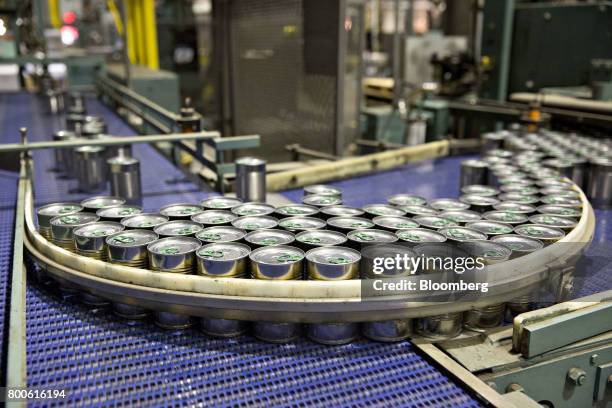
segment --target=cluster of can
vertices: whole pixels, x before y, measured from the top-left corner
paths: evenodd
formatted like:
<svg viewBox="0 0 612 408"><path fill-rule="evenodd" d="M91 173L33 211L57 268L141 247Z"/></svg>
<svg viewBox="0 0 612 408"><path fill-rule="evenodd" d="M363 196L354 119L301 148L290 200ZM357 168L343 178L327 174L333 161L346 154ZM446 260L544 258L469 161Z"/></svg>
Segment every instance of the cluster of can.
<svg viewBox="0 0 612 408"><path fill-rule="evenodd" d="M482 134L482 153L487 154L492 151L499 149L507 150L518 155L517 160L523 165L523 169L526 173L530 170L539 171L543 175L554 170L553 175L560 175L568 178L582 189L594 207L603 208L612 208L612 142L608 139L589 137L573 133L567 133L542 129L535 133L521 133L519 129L511 131L507 130ZM502 166L508 162L494 160L487 163L491 169L491 176L500 172L510 173Z"/></svg>
<svg viewBox="0 0 612 408"><path fill-rule="evenodd" d="M445 248L439 244L450 243L481 255L490 264L528 254L560 239L576 225L581 213L581 200L572 183L555 169L534 166L534 151L512 151L496 148L488 151L481 160L461 163L461 197L428 200L408 193L389 196L386 203L372 204L359 208L343 205L341 191L334 187L320 185L305 187L302 203L276 207L263 203L243 202L231 197L211 197L198 204L173 204L161 208L158 213L143 213L141 207L128 204L120 197L94 197L79 203L55 203L37 209L40 233L59 246L85 256L114 263L164 272L198 275L211 278L245 278L275 280L309 279L314 280L378 279L382 276L372 274L372 259L386 255L392 257L404 253L410 256L433 255ZM339 321L306 325L271 321L253 322L252 331L257 338L271 342L287 342L301 335L305 328L308 338L324 344L341 344L351 342L360 333L377 341L401 341L415 333L432 337L454 337L465 327L486 328L502 324L506 312L517 313L528 310L534 305L531 294L509 302L463 313L455 313L416 319L399 319L358 324ZM217 318L200 318L200 327L207 335L231 337L244 333L248 327L246 322ZM156 323L163 327L177 329L193 325L193 319L178 312L156 312ZM146 316L146 311L136 305L114 304L115 313L125 318L136 319ZM387 271L382 278L402 277L411 271ZM422 274L438 272L423 269Z"/></svg>
<svg viewBox="0 0 612 408"><path fill-rule="evenodd" d="M77 179L79 191L86 193L101 193L110 185L110 194L123 197L131 204L141 204L141 194L140 162L135 158L131 157L131 145L105 147L99 146L83 146L76 148L55 149L55 158L56 170L67 178ZM97 116L87 115L85 102L81 95L71 95L69 108L66 114L66 129L57 131L53 135L53 141L70 141L78 138L93 139L103 139L112 137L107 134L107 126L104 120Z"/></svg>

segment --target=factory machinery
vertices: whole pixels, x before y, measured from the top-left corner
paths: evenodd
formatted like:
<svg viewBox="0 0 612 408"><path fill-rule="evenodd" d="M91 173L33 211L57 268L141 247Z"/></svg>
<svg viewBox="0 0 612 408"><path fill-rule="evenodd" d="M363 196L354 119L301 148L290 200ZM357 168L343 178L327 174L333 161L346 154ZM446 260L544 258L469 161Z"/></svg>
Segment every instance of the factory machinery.
<svg viewBox="0 0 612 408"><path fill-rule="evenodd" d="M502 131L483 135L482 158L441 159L447 163L427 177L427 162L422 169L405 167L327 186L309 186L266 197L266 187L265 162L246 157L231 164L203 158L205 146L237 145L184 119L198 116L188 107L176 115L134 93L109 82L100 84L103 102L139 115L139 125L159 130L159 135L111 137L104 135L134 133L96 100L79 96L71 97L64 123L42 112L45 105L25 94L5 96L6 115L14 120L5 133L19 134L14 126L27 125L17 143L2 145L0 151L19 156L20 174L5 176L5 249L13 268L3 296L10 304L5 313L6 386L66 390L60 404L231 405L353 404L435 406L608 406L611 397L609 269L594 267L593 261L606 256L606 209L611 204L609 144L596 139L538 129L536 133ZM381 275L375 272L375 258L397 255L417 256L483 257L486 269L468 271L459 277L436 268L390 268ZM237 197L216 195L207 184L195 185L174 164L183 151L197 160L236 173ZM377 291L376 285L417 283L426 275L441 291ZM450 283L488 283L488 290L472 297ZM18 113L20 103L40 114L34 119ZM441 171L462 176L433 182ZM30 397L30 405L46 405L49 401ZM42 117L49 125L36 124Z"/></svg>

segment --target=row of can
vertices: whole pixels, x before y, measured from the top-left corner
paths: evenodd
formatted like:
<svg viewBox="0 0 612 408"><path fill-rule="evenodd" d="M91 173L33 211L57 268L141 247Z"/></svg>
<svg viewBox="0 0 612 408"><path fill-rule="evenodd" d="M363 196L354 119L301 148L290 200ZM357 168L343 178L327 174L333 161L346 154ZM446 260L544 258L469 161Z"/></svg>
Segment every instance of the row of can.
<svg viewBox="0 0 612 408"><path fill-rule="evenodd" d="M502 168L508 163L503 160L509 158L489 153L505 151L516 156L525 169L541 170L543 175L550 170L554 170L558 174L569 179L583 190L593 205L600 208L608 208L612 206L612 144L607 140L593 138L571 133L565 133L543 129L536 133L519 134L511 131L502 131L482 134L483 156L490 158L484 163L472 163L473 171L473 176L463 181L467 184L482 184L486 178L491 185L496 183L495 173L506 175L512 173ZM481 175L489 169L489 176Z"/></svg>

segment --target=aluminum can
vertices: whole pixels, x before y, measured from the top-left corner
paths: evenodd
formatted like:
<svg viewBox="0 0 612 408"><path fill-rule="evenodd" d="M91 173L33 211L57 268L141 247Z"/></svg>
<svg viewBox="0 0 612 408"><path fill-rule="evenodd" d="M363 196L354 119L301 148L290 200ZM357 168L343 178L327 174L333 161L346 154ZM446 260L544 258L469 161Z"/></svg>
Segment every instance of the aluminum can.
<svg viewBox="0 0 612 408"><path fill-rule="evenodd" d="M601 208L610 208L612 205L612 159L610 158L599 157L591 160L589 167L587 194L594 207ZM553 205L557 203L549 203Z"/></svg>
<svg viewBox="0 0 612 408"><path fill-rule="evenodd" d="M378 216L404 216L407 212L399 208L391 205L385 204L370 204L363 207L364 212L366 217L370 218L374 218Z"/></svg>
<svg viewBox="0 0 612 408"><path fill-rule="evenodd" d="M342 247L333 246L329 247L321 247L310 250L306 255L307 270L309 279L322 280L344 280L357 278L359 275L359 265L361 257L358 251ZM310 339L318 343L329 345L347 344L354 340L358 334L358 323L349 323L333 322L331 323L325 323L309 324L307 334Z"/></svg>
<svg viewBox="0 0 612 408"><path fill-rule="evenodd" d="M533 252L543 248L544 247L544 243L538 239L512 234L507 234L505 235L499 235L491 237L491 242L493 242L504 245L512 251L511 258L513 259Z"/></svg>
<svg viewBox="0 0 612 408"><path fill-rule="evenodd" d="M104 208L120 205L122 205L126 203L124 199L120 197L110 196L96 196L89 198L85 199L80 203L83 207L83 211L87 212L96 213L99 209Z"/></svg>
<svg viewBox="0 0 612 408"><path fill-rule="evenodd" d="M108 258L110 262L122 265L143 269L148 268L148 259L147 246L158 239L158 235L152 231L136 229L127 230L111 235L106 238L106 242L108 251Z"/></svg>
<svg viewBox="0 0 612 408"><path fill-rule="evenodd" d="M316 229L322 229L326 227L326 222L318 218L310 217L305 217L298 216L294 217L290 217L284 218L279 221L278 226L288 231L297 232Z"/></svg>
<svg viewBox="0 0 612 408"><path fill-rule="evenodd" d="M129 216L141 214L143 211L142 207L134 205L129 205L125 204L123 205L113 206L99 209L96 213L102 221L111 221L120 222L124 218Z"/></svg>
<svg viewBox="0 0 612 408"><path fill-rule="evenodd" d="M554 215L546 214L537 214L529 217L529 222L533 224L539 225L543 225L547 226L561 229L567 233L577 226L577 221L574 219L566 217L559 217Z"/></svg>
<svg viewBox="0 0 612 408"><path fill-rule="evenodd" d="M165 216L171 220L189 220L192 216L203 212L204 208L198 205L185 203L180 203L178 204L172 204L165 206L160 209L160 214Z"/></svg>
<svg viewBox="0 0 612 408"><path fill-rule="evenodd" d="M152 230L161 237L195 237L196 234L204 229L201 224L188 220L174 220L157 226Z"/></svg>
<svg viewBox="0 0 612 408"><path fill-rule="evenodd" d="M343 246L347 241L346 236L340 232L328 230L310 230L306 231L303 231L295 235L296 246L305 251L318 247L333 246Z"/></svg>
<svg viewBox="0 0 612 408"><path fill-rule="evenodd" d="M75 250L77 254L104 261L107 261L107 252L106 237L124 230L124 226L115 222L102 221L87 224L77 228L73 231Z"/></svg>
<svg viewBox="0 0 612 408"><path fill-rule="evenodd" d="M379 244L386 244L396 242L398 239L394 232L384 230L372 229L365 229L361 230L348 231L347 236L348 241L347 246L361 251L364 247Z"/></svg>
<svg viewBox="0 0 612 408"><path fill-rule="evenodd" d="M412 216L412 217L416 216L425 215L437 215L438 211L430 207L418 205L410 205L408 206L402 206L401 208L405 211L407 216Z"/></svg>
<svg viewBox="0 0 612 408"><path fill-rule="evenodd" d="M83 146L75 149L76 155L76 173L78 181L78 187L80 191L88 193L100 192L106 189L107 181L107 172L104 154L105 154L104 148L100 146Z"/></svg>
<svg viewBox="0 0 612 408"><path fill-rule="evenodd" d="M342 198L342 191L338 188L333 186L325 185L310 185L304 187L304 196L311 195L321 195L337 197Z"/></svg>
<svg viewBox="0 0 612 408"><path fill-rule="evenodd" d="M406 194L394 194L396 195L389 196L387 200L388 204L394 206L400 207L412 205L418 205L423 206L427 205L427 200L423 197L414 195Z"/></svg>
<svg viewBox="0 0 612 408"><path fill-rule="evenodd" d="M414 229L409 229L397 231L396 234L399 240L408 245L412 247L424 243L443 243L448 239L443 235L438 232L429 229L421 228L412 228Z"/></svg>
<svg viewBox="0 0 612 408"><path fill-rule="evenodd" d="M494 197L499 194L499 190L493 187L487 185L475 184L467 185L460 188L463 195L473 195L487 197Z"/></svg>
<svg viewBox="0 0 612 408"><path fill-rule="evenodd" d="M466 224L466 227L483 233L490 237L497 235L511 234L513 233L513 229L510 225L498 222L484 220L480 221L472 222Z"/></svg>
<svg viewBox="0 0 612 408"><path fill-rule="evenodd" d="M449 219L454 221L461 225L470 222L478 221L482 218L480 213L472 210L452 210L448 211L440 212L440 217Z"/></svg>
<svg viewBox="0 0 612 408"><path fill-rule="evenodd" d="M152 230L156 227L169 221L169 218L160 214L154 213L142 213L124 217L126 218L121 219L120 223L125 226L126 229L141 229Z"/></svg>
<svg viewBox="0 0 612 408"><path fill-rule="evenodd" d="M97 222L100 218L94 214L77 212L69 215L61 215L54 217L50 220L51 230L51 239L54 244L67 250L73 252L75 251L73 231L77 228L90 223Z"/></svg>
<svg viewBox="0 0 612 408"><path fill-rule="evenodd" d="M494 210L509 212L524 214L531 214L536 211L536 207L530 204L525 204L505 201L501 201L493 206Z"/></svg>
<svg viewBox="0 0 612 408"><path fill-rule="evenodd" d="M419 226L418 222L414 221L414 220L407 217L401 216L386 216L384 215L373 218L373 223L378 227L385 230L394 232L401 229L418 228Z"/></svg>
<svg viewBox="0 0 612 408"><path fill-rule="evenodd" d="M240 217L247 216L265 216L273 214L275 210L274 206L268 204L260 203L247 202L234 207L231 210L232 213Z"/></svg>
<svg viewBox="0 0 612 408"><path fill-rule="evenodd" d="M292 245L295 240L295 237L293 233L289 231L270 229L263 229L261 230L251 231L244 237L244 241L252 248L257 248L267 246Z"/></svg>
<svg viewBox="0 0 612 408"><path fill-rule="evenodd" d="M582 214L582 210L579 208L567 206L551 205L543 205L538 207L537 208L537 212L543 214L548 214L557 216L562 217L577 218L577 219L581 218Z"/></svg>
<svg viewBox="0 0 612 408"><path fill-rule="evenodd" d="M200 204L203 207L208 210L210 209L215 210L230 210L235 207L239 205L243 204L243 202L237 198L220 196L215 196L202 200Z"/></svg>
<svg viewBox="0 0 612 408"><path fill-rule="evenodd" d="M362 209L343 205L335 205L333 206L329 206L321 207L319 214L320 218L325 219L342 216L345 217L347 216L352 217L362 217L365 213Z"/></svg>
<svg viewBox="0 0 612 408"><path fill-rule="evenodd" d="M197 233L195 237L200 240L204 244L213 243L217 243L238 242L244 239L246 235L246 231L232 226L215 226L211 227L205 228Z"/></svg>
<svg viewBox="0 0 612 408"><path fill-rule="evenodd" d="M43 206L37 209L37 213L38 229L42 236L51 241L51 226L50 222L52 218L62 215L71 215L82 211L83 207L77 203L61 202L63 203L54 203Z"/></svg>
<svg viewBox="0 0 612 408"><path fill-rule="evenodd" d="M577 208L582 207L582 201L579 199L570 197L566 197L557 195L546 195L548 196L543 196L540 200L543 204L547 204L556 205L576 207ZM593 200L590 201L593 202Z"/></svg>
<svg viewBox="0 0 612 408"><path fill-rule="evenodd" d="M232 226L241 229L248 231L252 231L264 229L272 229L278 227L278 221L276 218L269 216L242 216L232 221Z"/></svg>
<svg viewBox="0 0 612 408"><path fill-rule="evenodd" d="M512 192L508 193L503 193L499 195L499 200L509 202L513 202L523 204L537 204L540 200L538 196L534 195L524 195L520 193L516 192Z"/></svg>
<svg viewBox="0 0 612 408"><path fill-rule="evenodd" d="M470 228L462 227L446 227L448 228L443 228L437 231L446 237L448 241L453 241L458 243L475 241L487 239L487 235L479 231Z"/></svg>
<svg viewBox="0 0 612 408"><path fill-rule="evenodd" d="M494 197L481 196L477 195L463 195L458 199L462 202L468 204L472 210L477 212L482 213L493 210L493 205L499 203L498 199Z"/></svg>
<svg viewBox="0 0 612 408"><path fill-rule="evenodd" d="M107 165L109 170L110 190L112 195L123 197L128 204L142 204L142 192L140 168L140 163L138 159L132 157L122 156L118 156L107 159Z"/></svg>
<svg viewBox="0 0 612 408"><path fill-rule="evenodd" d="M538 239L546 245L552 244L560 240L565 236L565 232L561 229L542 225L529 224L526 224L515 227L514 232L519 235Z"/></svg>
<svg viewBox="0 0 612 408"><path fill-rule="evenodd" d="M316 207L303 204L292 204L284 206L277 207L274 215L280 219L283 218L299 216L300 217L314 217L319 213L319 209Z"/></svg>
<svg viewBox="0 0 612 408"><path fill-rule="evenodd" d="M464 210L469 209L470 205L462 202L457 199L451 198L442 198L436 199L431 201L430 204L431 208L439 211L460 210Z"/></svg>
<svg viewBox="0 0 612 408"><path fill-rule="evenodd" d="M201 224L206 227L207 226L220 226L224 225L227 226L232 224L230 223L239 217L227 210L206 210L206 211L193 215L191 218L192 221Z"/></svg>
<svg viewBox="0 0 612 408"><path fill-rule="evenodd" d="M337 206L342 204L342 199L337 196L326 195L316 194L309 195L305 195L302 199L302 203L307 205L314 206L319 208L329 206Z"/></svg>
<svg viewBox="0 0 612 408"><path fill-rule="evenodd" d="M56 169L58 170L68 177L72 177L74 173L74 156L72 153L71 149L63 148L61 149L54 149L55 165ZM67 141L77 138L73 131L61 130L53 133L53 141Z"/></svg>
<svg viewBox="0 0 612 408"><path fill-rule="evenodd" d="M490 132L481 134L480 138L481 140L481 155L485 155L495 150L499 150L504 146L504 141L510 134L506 131L501 131L499 132Z"/></svg>
<svg viewBox="0 0 612 408"><path fill-rule="evenodd" d="M419 223L421 227L432 229L439 229L449 227L458 226L459 224L455 221L451 219L438 216L434 215L428 216L430 215L420 216L414 217L414 220Z"/></svg>
<svg viewBox="0 0 612 408"><path fill-rule="evenodd" d="M237 198L243 201L258 202L266 202L266 161L258 158L250 157L244 157L235 161L236 175L235 189Z"/></svg>
<svg viewBox="0 0 612 408"><path fill-rule="evenodd" d="M486 220L499 222L512 225L517 225L525 223L528 221L528 217L524 214L515 212L495 210L494 211L490 211L483 214L483 218Z"/></svg>
<svg viewBox="0 0 612 408"><path fill-rule="evenodd" d="M478 185L488 184L489 165L486 161L470 159L461 162L460 179L460 187L477 184Z"/></svg>
<svg viewBox="0 0 612 408"><path fill-rule="evenodd" d="M356 230L368 229L374 227L375 225L372 221L366 218L358 217L342 216L337 217L332 217L327 220L327 224L329 229L343 233L348 233L349 231Z"/></svg>

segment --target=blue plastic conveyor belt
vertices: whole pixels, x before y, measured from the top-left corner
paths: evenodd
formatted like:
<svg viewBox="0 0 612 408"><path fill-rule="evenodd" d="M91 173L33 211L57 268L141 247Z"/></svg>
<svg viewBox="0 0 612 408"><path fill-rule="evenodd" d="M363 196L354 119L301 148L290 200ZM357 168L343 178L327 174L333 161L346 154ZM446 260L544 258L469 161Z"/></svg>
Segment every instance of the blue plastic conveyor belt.
<svg viewBox="0 0 612 408"><path fill-rule="evenodd" d="M288 345L267 344L246 336L233 340L214 340L194 330L174 333L161 330L149 322L130 327L106 312L88 309L69 298L63 299L47 288L29 284L26 296L28 386L66 389L70 405L147 405L264 406L297 405L338 406L360 405L437 407L442 406L476 407L480 405L474 398L418 355L409 342L386 345L362 340L342 347L327 347L304 340ZM146 210L154 210L167 203L186 201L196 202L211 193L200 191L150 146L138 145L134 150L142 165ZM19 126L28 126L32 140L38 137L50 139L52 131L61 128L61 122L45 114L37 97L22 94L0 95L4 115L2 120L3 142L16 139ZM75 180L59 180L52 171L53 161L51 151L34 151L36 201L38 205L57 200L78 200L85 196L74 191ZM3 187L1 220L2 284L4 289L9 266L16 178L11 187ZM95 100L87 100L89 113L103 116L107 120L110 133L127 135L135 133L105 107ZM41 400L31 406L46 405Z"/></svg>

